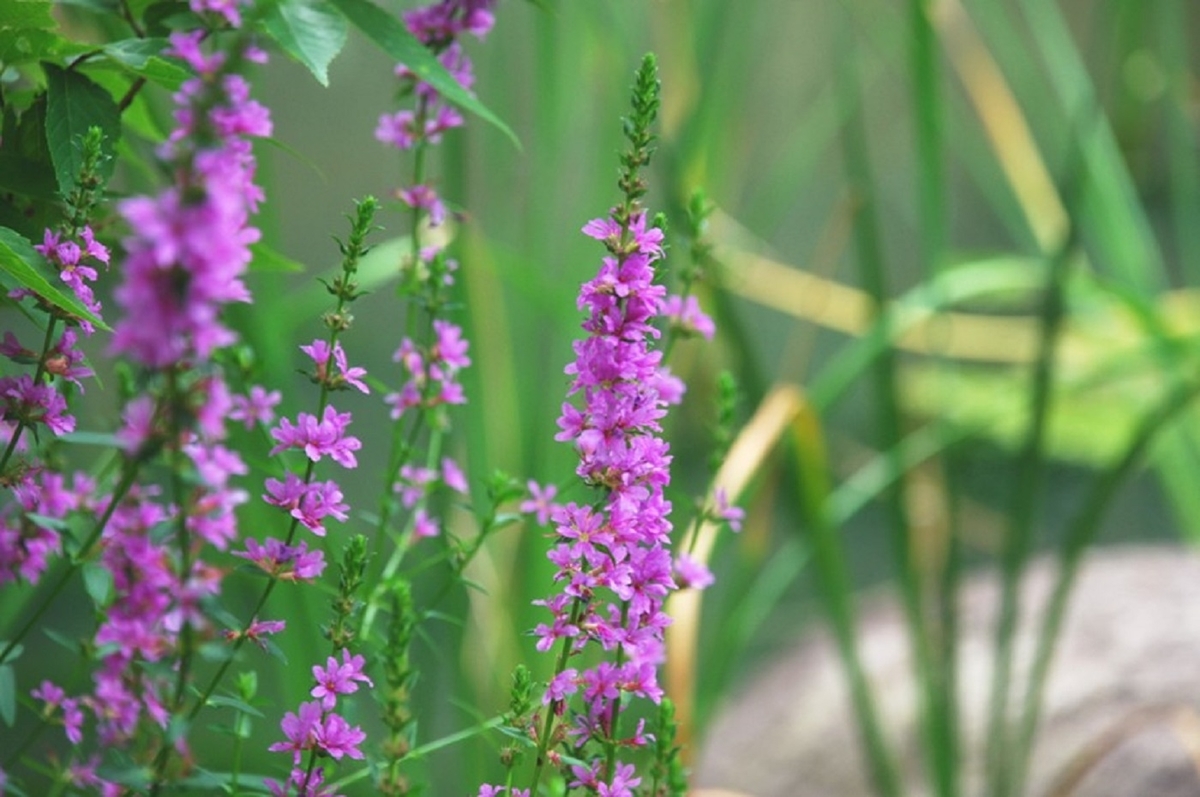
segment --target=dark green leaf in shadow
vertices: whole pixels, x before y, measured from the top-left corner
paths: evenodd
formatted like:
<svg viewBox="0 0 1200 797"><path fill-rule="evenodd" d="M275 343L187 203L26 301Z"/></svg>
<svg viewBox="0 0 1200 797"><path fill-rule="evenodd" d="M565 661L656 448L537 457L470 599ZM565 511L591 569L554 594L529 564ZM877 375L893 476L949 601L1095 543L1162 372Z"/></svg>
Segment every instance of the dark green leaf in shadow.
<svg viewBox="0 0 1200 797"><path fill-rule="evenodd" d="M65 196L74 188L82 163L81 141L91 126L99 127L104 136L103 149L108 158L101 163L101 176L106 177L111 175L115 160L113 154L120 136L120 114L112 95L81 73L66 70L51 64L44 64L48 82L46 120L46 139L61 193Z"/></svg>

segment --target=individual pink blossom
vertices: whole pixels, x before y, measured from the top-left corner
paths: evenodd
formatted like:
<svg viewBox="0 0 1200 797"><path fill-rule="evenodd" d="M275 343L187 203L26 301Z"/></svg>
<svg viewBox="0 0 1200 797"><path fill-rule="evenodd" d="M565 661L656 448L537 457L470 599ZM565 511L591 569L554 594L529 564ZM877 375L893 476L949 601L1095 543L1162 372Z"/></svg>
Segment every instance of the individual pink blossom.
<svg viewBox="0 0 1200 797"><path fill-rule="evenodd" d="M539 525L545 525L549 522L552 512L559 506L552 501L557 493L557 487L551 483L543 487L531 480L526 483L530 497L520 503L518 510L523 513L535 513Z"/></svg>
<svg viewBox="0 0 1200 797"><path fill-rule="evenodd" d="M264 482L268 493L262 497L265 502L283 508L318 536L324 536L325 532L323 522L326 517L333 517L342 522L348 518L348 506L342 502L343 494L335 481L323 481L305 482L297 475L289 472L283 482L270 477Z"/></svg>
<svg viewBox="0 0 1200 797"><path fill-rule="evenodd" d="M676 559L674 565L674 571L677 583L680 589L692 588L698 590L703 590L714 583L714 576L704 563L686 553L682 553Z"/></svg>
<svg viewBox="0 0 1200 797"><path fill-rule="evenodd" d="M359 682L365 683L369 686L373 686L371 679L362 672L366 660L360 655L351 656L348 650L342 649L342 663L333 657L329 657L324 667L314 666L312 670L316 683L311 692L311 696L320 700L323 710L328 711L335 707L338 695L350 694L357 691Z"/></svg>
<svg viewBox="0 0 1200 797"><path fill-rule="evenodd" d="M241 421L247 430L253 429L256 424L268 425L275 419L274 408L283 400L279 390L268 391L260 385L253 385L247 395L233 395L231 399L232 405L229 411L229 419L237 421Z"/></svg>
<svg viewBox="0 0 1200 797"><path fill-rule="evenodd" d="M685 298L677 295L673 295L666 298L662 309L663 314L672 325L686 334L699 334L708 340L712 339L715 333L715 326L711 318L701 310L697 298L691 294Z"/></svg>
<svg viewBox="0 0 1200 797"><path fill-rule="evenodd" d="M287 712L281 722L281 727L287 740L270 745L268 750L272 752L293 752L293 765L300 765L303 753L316 745L316 733L321 724L323 711L320 702L305 702L300 705L296 713Z"/></svg>
<svg viewBox="0 0 1200 797"><path fill-rule="evenodd" d="M730 505L726 491L723 487L718 487L714 495L716 505L715 516L727 523L732 531L739 532L742 527L742 522L745 516L744 510L738 507Z"/></svg>
<svg viewBox="0 0 1200 797"><path fill-rule="evenodd" d="M421 184L402 189L397 192L397 197L409 207L426 211L428 215L430 225L435 227L441 225L446 219L446 208L438 193L430 186Z"/></svg>
<svg viewBox="0 0 1200 797"><path fill-rule="evenodd" d="M265 637L282 632L286 626L286 621L260 620L255 618L244 631L226 630L224 634L226 640L232 642L244 638L256 644L262 649L266 650L266 642Z"/></svg>
<svg viewBox="0 0 1200 797"><path fill-rule="evenodd" d="M424 508L418 508L413 517L413 534L414 538L419 539L429 538L438 536L440 530L437 521L429 515Z"/></svg>
<svg viewBox="0 0 1200 797"><path fill-rule="evenodd" d="M469 491L469 486L465 475L460 467L452 458L447 457L442 459L442 466L441 471L443 483L449 488L462 495L466 495Z"/></svg>
<svg viewBox="0 0 1200 797"><path fill-rule="evenodd" d="M17 377L0 377L0 408L6 421L22 421L29 426L43 425L58 437L75 429L75 417L68 413L67 402L54 386L47 384L36 384L30 374L23 374Z"/></svg>
<svg viewBox="0 0 1200 797"><path fill-rule="evenodd" d="M333 389L340 389L348 385L368 395L371 391L361 379L368 373L362 367L349 367L346 355L340 343L335 342L331 351L328 342L322 339L318 339L299 348L314 361L315 369L314 379L319 383L324 384ZM337 370L336 374L328 373L329 364L334 364Z"/></svg>
<svg viewBox="0 0 1200 797"><path fill-rule="evenodd" d="M320 750L337 760L345 756L354 759L363 759L364 755L358 747L366 738L366 734L357 726L352 727L344 718L336 714L329 714L314 730L315 741Z"/></svg>
<svg viewBox="0 0 1200 797"><path fill-rule="evenodd" d="M317 550L309 551L303 542L290 546L277 539L268 538L263 546L252 538L247 538L245 551L232 551L234 556L249 560L269 575L283 580L296 581L311 581L320 576L325 567L323 551Z"/></svg>

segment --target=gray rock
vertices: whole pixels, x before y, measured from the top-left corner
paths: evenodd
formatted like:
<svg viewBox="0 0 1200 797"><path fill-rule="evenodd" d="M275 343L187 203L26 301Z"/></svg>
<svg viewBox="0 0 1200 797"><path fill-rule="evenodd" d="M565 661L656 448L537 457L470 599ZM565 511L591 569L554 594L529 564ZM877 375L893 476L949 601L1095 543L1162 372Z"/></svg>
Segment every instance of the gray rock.
<svg viewBox="0 0 1200 797"><path fill-rule="evenodd" d="M1182 549L1161 547L1121 547L1095 550L1081 569L1048 684L1042 724L1031 764L1027 794L1081 797L1200 797L1200 556ZM835 649L827 632L815 632L767 668L717 713L695 763L697 786L728 788L760 797L864 797L872 794ZM916 717L917 701L910 672L907 639L897 605L889 598L867 599L861 610L861 653L879 702L886 734L899 756L909 795L926 795ZM969 578L961 594L960 693L966 744L964 794L980 794L984 715L992 668L992 636L999 591L995 577L982 575ZM1027 663L1033 640L1033 620L1051 590L1052 562L1038 561L1024 581L1018 661ZM1017 672L1014 695L1024 694L1024 670Z"/></svg>

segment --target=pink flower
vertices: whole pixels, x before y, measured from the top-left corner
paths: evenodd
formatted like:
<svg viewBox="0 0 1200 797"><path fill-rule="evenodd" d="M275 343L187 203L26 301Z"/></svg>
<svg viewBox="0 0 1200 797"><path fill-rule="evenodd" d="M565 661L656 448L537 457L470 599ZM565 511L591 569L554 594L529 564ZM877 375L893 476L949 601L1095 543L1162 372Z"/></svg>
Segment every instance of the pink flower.
<svg viewBox="0 0 1200 797"><path fill-rule="evenodd" d="M713 338L715 331L715 326L711 318L700 309L698 301L695 296L682 297L673 295L666 298L662 310L669 322L684 333L701 335L709 341Z"/></svg>
<svg viewBox="0 0 1200 797"><path fill-rule="evenodd" d="M558 505L552 502L557 492L557 486L550 484L543 487L531 480L527 482L530 498L522 501L518 508L520 512L536 514L538 524L543 526L548 523L552 512Z"/></svg>
<svg viewBox="0 0 1200 797"><path fill-rule="evenodd" d="M254 385L247 396L235 395L231 397L232 404L228 416L231 420L242 421L246 429L253 429L256 423L269 424L273 421L275 416L274 409L281 401L281 394L278 390L267 392L262 386Z"/></svg>
<svg viewBox="0 0 1200 797"><path fill-rule="evenodd" d="M702 590L713 584L715 580L710 570L701 562L686 553L682 553L675 559L674 570L676 579L680 589L690 588Z"/></svg>
<svg viewBox="0 0 1200 797"><path fill-rule="evenodd" d="M345 719L336 714L329 714L324 721L314 729L314 735L317 746L336 760L340 760L344 756L354 759L362 759L364 756L358 746L367 736L358 726L351 727Z"/></svg>
<svg viewBox="0 0 1200 797"><path fill-rule="evenodd" d="M292 751L294 765L300 765L303 752L315 746L317 730L320 726L323 712L319 702L307 702L300 705L297 713L288 712L280 723L287 741L274 743L268 749L273 752Z"/></svg>
<svg viewBox="0 0 1200 797"><path fill-rule="evenodd" d="M466 495L469 491L469 486L466 478L463 472L456 462L452 459L447 457L442 459L442 480L445 485L459 494Z"/></svg>
<svg viewBox="0 0 1200 797"><path fill-rule="evenodd" d="M275 538L267 538L265 547L249 537L246 541L246 551L232 551L233 555L250 561L268 574L283 580L311 581L319 576L323 571L325 566L324 556L321 550L308 551L304 542L290 547Z"/></svg>
<svg viewBox="0 0 1200 797"><path fill-rule="evenodd" d="M341 389L348 385L355 388L364 394L369 394L369 388L361 379L368 373L362 367L349 367L345 353L340 343L335 343L331 353L328 341L317 339L308 345L299 347L315 362L315 380L333 389ZM328 374L328 367L331 362L336 365L337 374Z"/></svg>
<svg viewBox="0 0 1200 797"><path fill-rule="evenodd" d="M422 507L415 512L413 519L413 534L414 538L419 539L435 537L439 534L439 528L435 519L431 518Z"/></svg>
<svg viewBox="0 0 1200 797"><path fill-rule="evenodd" d="M354 693L358 688L358 682L364 682L369 686L373 686L371 679L363 673L364 657L360 655L351 656L348 650L342 649L342 663L338 663L337 659L329 656L325 667L313 666L312 671L317 683L310 693L312 697L320 699L324 710L329 711L336 705L337 695Z"/></svg>
<svg viewBox="0 0 1200 797"><path fill-rule="evenodd" d="M331 406L327 406L320 421L309 413L300 413L295 426L286 418L281 419L279 425L271 431L271 436L279 443L269 452L272 456L289 448L302 448L309 459L315 462L327 455L346 468L357 467L357 461L353 452L361 448L361 441L354 437L345 435L345 431L351 421L351 413L339 413Z"/></svg>
<svg viewBox="0 0 1200 797"><path fill-rule="evenodd" d="M715 515L718 519L724 520L734 532L739 532L742 527L742 522L745 516L744 510L738 507L729 505L727 494L725 488L718 488L715 492L715 500L716 504Z"/></svg>

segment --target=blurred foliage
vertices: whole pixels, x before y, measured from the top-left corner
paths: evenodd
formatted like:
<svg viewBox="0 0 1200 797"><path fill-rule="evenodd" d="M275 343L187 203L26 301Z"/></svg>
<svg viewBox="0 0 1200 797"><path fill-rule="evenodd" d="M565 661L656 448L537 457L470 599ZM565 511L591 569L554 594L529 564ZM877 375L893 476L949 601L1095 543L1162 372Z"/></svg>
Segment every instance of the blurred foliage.
<svg viewBox="0 0 1200 797"><path fill-rule="evenodd" d="M577 230L616 201L614 161L629 74L644 51L658 53L664 90L663 125L648 205L666 210L673 230L687 230L687 200L701 187L714 206L707 230L716 276L695 290L718 320L718 344L682 343L673 354L689 396L670 420L680 529L710 477L704 466L715 423L722 369L736 373L747 418L778 383L802 384L814 421L800 444L828 439L828 514L848 538L849 575L877 578L890 551L870 503L927 461L941 462L927 519L913 514L914 550L963 544L965 558L1000 548L1012 497L995 488L1012 477L1034 417L1045 412L1043 505L1031 520L1037 548L1055 535L1047 519L1069 512L1068 479L1118 462L1144 416L1197 368L1200 271L1200 171L1194 42L1200 21L1188 0L1077 2L965 0L726 3L721 0L524 3L507 0L489 42L473 46L483 118L448 137L433 178L457 210L452 248L461 263L459 311L473 348L457 451L478 494L495 468L547 482L566 481L574 456L553 440L578 320L574 292L598 265L597 249ZM237 308L235 321L258 358L247 365L258 379L285 389L284 411L294 411L306 396L293 347L319 328L321 289L312 281L338 261L330 235L352 196L389 196L409 169L371 136L377 117L391 106L393 42L387 30L349 31L346 49L330 62L331 41L304 39L303 17L327 6L284 4L266 22L295 63L279 57L256 74L259 95L274 111L278 146L264 151L266 241L255 261L254 308ZM520 660L546 671L529 638L552 574L540 536L527 530L496 534L465 575L481 589L449 593L412 644L419 743L443 738L505 709L510 674ZM750 519L741 538L715 540L710 559L719 579L696 616L695 644L682 652L695 695L694 734L747 663L747 652L774 648L798 632L796 586L812 552L793 531L817 510L791 477L798 464L762 446L744 484ZM46 199L70 172L70 153L39 144L66 96L105 125L134 81L151 82L124 111L119 156L140 152L162 135L165 94L181 80L176 67L135 42L117 42L76 73L47 68L45 108L33 92L6 94L28 104L19 120L7 106L0 164L0 223L33 238L47 221ZM1149 533L1200 540L1200 414L1188 408L1166 425L1147 453L1150 473L1131 512L1168 526ZM345 345L380 380L404 325L392 295L408 219L396 201L381 219L391 237L362 265L363 300ZM5 13L30 12L0 34L0 60L30 63L85 51L47 33L60 19L78 32L100 23L85 1L38 16L34 3L7 4ZM428 751L413 764L436 777L436 794L462 794L494 768L495 740L483 737ZM1041 410L1030 401L1052 263L1063 259L1061 330L1050 353L1053 381ZM883 353L894 353L895 426L886 443L873 415L882 397L868 373ZM367 447L347 499L364 510L374 504L384 452ZM859 284L860 224L872 209L883 286ZM294 665L258 693L285 706L301 693L308 671ZM298 595L288 605L290 626L318 628L328 596ZM859 157L869 182L846 177L843 134L858 116L863 128ZM117 402L89 392L84 431L111 429ZM289 663L316 660L319 635L288 634L279 643ZM360 428L385 427L384 406L350 402ZM113 188L133 192L154 177L148 169L125 168ZM668 264L682 270L690 242L674 236ZM443 594L434 576L416 587L415 603ZM855 102L838 87L852 58ZM260 506L244 515L248 529L271 519ZM332 3L355 23L361 0ZM247 750L247 770L266 768L267 755Z"/></svg>

